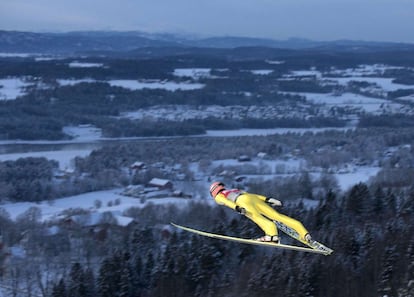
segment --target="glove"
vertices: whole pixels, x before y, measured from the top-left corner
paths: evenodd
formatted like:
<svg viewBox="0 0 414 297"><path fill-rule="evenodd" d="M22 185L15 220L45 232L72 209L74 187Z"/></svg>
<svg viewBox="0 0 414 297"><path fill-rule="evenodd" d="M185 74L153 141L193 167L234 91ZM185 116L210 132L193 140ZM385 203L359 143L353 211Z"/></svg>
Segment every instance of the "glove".
<svg viewBox="0 0 414 297"><path fill-rule="evenodd" d="M238 206L236 206L235 209L236 211L243 215L246 215L246 209L242 207Z"/></svg>
<svg viewBox="0 0 414 297"><path fill-rule="evenodd" d="M273 198L270 197L266 198L265 202L273 206L283 207L282 206L282 202L274 198Z"/></svg>

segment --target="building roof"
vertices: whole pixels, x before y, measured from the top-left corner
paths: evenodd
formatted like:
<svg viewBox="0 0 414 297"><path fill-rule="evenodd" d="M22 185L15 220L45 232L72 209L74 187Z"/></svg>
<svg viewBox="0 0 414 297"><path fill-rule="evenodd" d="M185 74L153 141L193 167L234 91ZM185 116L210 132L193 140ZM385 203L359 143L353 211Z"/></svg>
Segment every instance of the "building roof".
<svg viewBox="0 0 414 297"><path fill-rule="evenodd" d="M149 183L150 185L159 186L165 186L170 183L172 182L170 180L157 178L153 178Z"/></svg>

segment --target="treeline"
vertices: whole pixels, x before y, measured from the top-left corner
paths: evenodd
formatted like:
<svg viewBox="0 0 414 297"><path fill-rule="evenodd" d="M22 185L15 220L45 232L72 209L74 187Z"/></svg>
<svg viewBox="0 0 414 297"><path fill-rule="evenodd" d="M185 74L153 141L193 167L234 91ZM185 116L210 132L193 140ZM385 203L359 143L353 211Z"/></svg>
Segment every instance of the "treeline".
<svg viewBox="0 0 414 297"><path fill-rule="evenodd" d="M380 127L396 128L405 127L414 127L414 116L410 115L400 114L391 114L389 115L365 115L361 117L357 127L363 128Z"/></svg>
<svg viewBox="0 0 414 297"><path fill-rule="evenodd" d="M32 291L42 291L43 296L115 297L120 296L224 296L228 297L237 296L336 296L340 297L359 296L412 296L414 292L412 284L414 268L414 241L410 238L414 231L414 187L404 192L393 192L386 189L361 183L354 186L344 196L329 192L315 209L302 204L288 205L280 211L303 222L314 238L335 249L331 256L324 256L245 245L202 237L174 229L168 225L170 221L217 233L249 238L259 237L262 231L247 219L226 208L204 203L189 203L187 208L150 205L144 208L131 208L126 214L138 220L136 224L126 229L110 228L104 237L95 237L86 229L63 229L55 235L45 237L37 228L45 228L31 216L30 246L36 253L36 261L15 262L9 269L13 272L10 281L22 289L31 286ZM16 228L2 214L0 222L2 228L8 224L6 235ZM41 281L23 276L41 272L44 277ZM282 234L282 242L295 243ZM20 226L30 220L30 216L21 219Z"/></svg>
<svg viewBox="0 0 414 297"><path fill-rule="evenodd" d="M0 201L6 198L7 199L13 201L36 201L47 200L53 198L54 190L53 175L58 166L58 162L48 160L45 158L38 158L30 157L28 158L21 158L15 161L10 161L0 162Z"/></svg>

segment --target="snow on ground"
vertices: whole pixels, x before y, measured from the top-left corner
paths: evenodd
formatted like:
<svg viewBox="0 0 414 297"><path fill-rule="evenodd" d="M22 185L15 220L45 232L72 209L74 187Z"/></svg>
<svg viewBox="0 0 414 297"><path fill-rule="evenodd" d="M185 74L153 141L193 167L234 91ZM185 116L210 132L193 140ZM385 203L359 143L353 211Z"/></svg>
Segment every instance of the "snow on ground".
<svg viewBox="0 0 414 297"><path fill-rule="evenodd" d="M102 130L92 125L81 125L79 126L67 126L63 128L63 132L68 135L74 138L77 142L82 141L89 141L98 139L102 137Z"/></svg>
<svg viewBox="0 0 414 297"><path fill-rule="evenodd" d="M129 79L121 80L115 80L101 81L89 78L82 79L57 79L57 82L62 86L72 86L81 83L94 83L99 82L104 83L108 83L112 86L116 87L120 87L131 90L154 89L162 89L170 91L174 91L181 90L185 91L199 89L203 88L205 85L200 83L182 82L177 83L172 81L150 80L127 80Z"/></svg>
<svg viewBox="0 0 414 297"><path fill-rule="evenodd" d="M102 67L105 65L101 63L90 63L74 61L70 63L69 62L69 67L74 68L89 68L98 67Z"/></svg>
<svg viewBox="0 0 414 297"><path fill-rule="evenodd" d="M366 112L373 113L377 113L381 112L385 106L392 108L392 110L399 110L405 106L397 103L394 103L388 100L369 97L357 94L350 93L346 93L339 95L330 94L314 93L297 93L297 94L306 96L307 100L317 104L324 104L329 108L333 106L346 106L350 107L359 108Z"/></svg>
<svg viewBox="0 0 414 297"><path fill-rule="evenodd" d="M257 167L259 172L266 166L269 171L267 174L260 174L256 175L246 174L241 174L241 176L251 179L262 179L269 180L279 177L281 178L303 173L305 171L311 172L312 176L316 178L320 178L321 173L318 173L317 167L310 170L307 167L307 163L305 159L295 158L291 158L284 160L268 160L255 158L251 161L245 162L240 162L234 159L216 160L212 162L212 168L216 168L220 166L224 168L243 168L244 165L249 165ZM380 167L370 166L353 166L349 172L338 172L333 174L337 181L340 189L343 191L347 191L352 186L361 182L366 184L373 176L374 178L381 169Z"/></svg>
<svg viewBox="0 0 414 297"><path fill-rule="evenodd" d="M400 97L397 99L405 101L412 102L414 103L414 94L411 94L411 95ZM414 85L413 88L414 90Z"/></svg>
<svg viewBox="0 0 414 297"><path fill-rule="evenodd" d="M170 197L155 199L147 199L144 203L139 199L119 195L123 189L113 189L115 190L92 192L54 200L37 203L26 202L16 203L7 203L0 206L8 212L13 220L33 206L41 209L42 220L46 221L56 219L64 210L76 208L80 208L97 213L111 212L117 220L123 220L122 214L127 209L131 207L143 207L149 203L158 204L174 204L185 207L191 199L186 199ZM212 162L212 167L225 166L242 166L245 164L262 167L266 164L270 171L266 176L257 175L258 179L267 177L272 178L282 175L286 176L293 173L299 173L302 169L306 167L306 161L302 159L272 160L265 160L256 158L252 161L248 162L240 162L234 159L220 160L216 160ZM60 167L64 169L71 168L71 160L76 156L84 156L89 154L89 150L66 150L62 151L35 152L24 154L6 154L0 155L0 161L15 159L27 156L42 156L59 161ZM344 192L352 186L360 182L368 182L370 178L377 174L381 168L365 166L366 167L355 167L351 172L345 173L334 173L340 187ZM95 201L100 201L102 206L97 209ZM199 171L197 175L203 176L203 172ZM192 169L198 171L198 165ZM114 202L119 199L119 203Z"/></svg>
<svg viewBox="0 0 414 297"><path fill-rule="evenodd" d="M122 216L124 211L132 207L143 207L149 204L153 204L158 205L173 204L183 208L192 200L188 199L170 197L155 199L148 199L144 202L137 198L128 197L120 194L123 189L115 189L111 190L92 192L49 201L45 201L37 203L27 202L1 204L0 207L7 211L10 215L11 219L15 220L18 216L22 214L32 207L38 207L41 211L41 221L48 221L58 219L63 211L71 209L83 209L98 213L110 212L117 216ZM96 201L100 201L102 206L100 207L96 207ZM115 203L117 199L120 203Z"/></svg>
<svg viewBox="0 0 414 297"><path fill-rule="evenodd" d="M393 82L394 78L372 77L350 76L348 77L329 77L329 80L332 80L337 82L341 85L347 85L350 81L366 82L377 85L382 89L387 92L391 91L395 91L399 89L414 89L414 85L408 85L398 84Z"/></svg>
<svg viewBox="0 0 414 297"><path fill-rule="evenodd" d="M111 80L107 82L112 86L116 86L132 90L151 89L164 89L169 91L184 90L190 90L201 89L206 85L199 83L180 83L168 81L150 80L144 80L140 81L136 80Z"/></svg>
<svg viewBox="0 0 414 297"><path fill-rule="evenodd" d="M119 220L123 219L122 215L124 211L132 207L143 207L149 204L162 205L172 204L181 207L185 207L193 200L173 197L147 199L143 202L139 199L121 195L122 189L114 189L112 190L91 192L50 201L45 201L37 203L28 202L12 203L7 203L0 205L0 207L7 211L10 215L11 219L15 220L20 215L32 207L38 207L41 211L41 219L44 221L54 220L59 218L61 213L66 210L79 208L89 210L94 213L99 213L110 212ZM376 175L381 168L366 166L364 167L356 167L354 171L349 173L335 174L340 188L344 191L348 190L352 186L361 182L368 182L370 178ZM284 165L289 170L294 171L300 168L301 164L301 160L291 160L279 163ZM228 165L235 161L239 165L242 163L233 160L220 160L212 162L217 166L221 163ZM100 201L102 206L96 208L96 201ZM277 166L276 161L272 161L274 166ZM210 199L205 201L208 203ZM119 203L115 203L118 199Z"/></svg>
<svg viewBox="0 0 414 297"><path fill-rule="evenodd" d="M341 190L345 191L356 184L360 183L360 182L364 183L368 182L371 178L376 176L377 174L381 169L380 167L364 166L362 167L357 167L354 172L344 173L335 173L334 175L337 180Z"/></svg>
<svg viewBox="0 0 414 297"><path fill-rule="evenodd" d="M322 74L320 71L314 70L299 70L297 71L293 71L289 74L283 77L291 78L289 77L314 76L317 78L322 78Z"/></svg>
<svg viewBox="0 0 414 297"><path fill-rule="evenodd" d="M211 78L211 69L209 68L178 68L173 71L173 75L174 75L178 77L190 77L194 79L203 78Z"/></svg>
<svg viewBox="0 0 414 297"><path fill-rule="evenodd" d="M25 58L33 56L35 54L27 53L10 53L0 52L0 58L15 58L13 57Z"/></svg>
<svg viewBox="0 0 414 297"><path fill-rule="evenodd" d="M401 69L401 67L379 64L375 64L373 65L360 65L356 68L342 69L333 69L328 72L324 73L317 70L303 70L293 71L283 76L284 79L288 79L304 77L314 77L323 81L333 81L341 85L346 85L352 81L365 82L376 85L385 92L395 91L399 89L413 89L414 85L408 85L398 84L393 82L394 78L389 78L381 77L385 72L386 70L395 69Z"/></svg>
<svg viewBox="0 0 414 297"><path fill-rule="evenodd" d="M286 61L278 60L266 60L265 62L272 65L278 65L286 63L284 62Z"/></svg>
<svg viewBox="0 0 414 297"><path fill-rule="evenodd" d="M98 82L97 80L89 78L86 78L82 79L58 79L56 80L60 86L71 86L82 83L93 83Z"/></svg>
<svg viewBox="0 0 414 297"><path fill-rule="evenodd" d="M0 100L13 100L20 96L24 95L25 93L24 88L30 85L29 83L25 82L23 78L3 78L5 79L0 79Z"/></svg>
<svg viewBox="0 0 414 297"><path fill-rule="evenodd" d="M269 160L256 158L249 161L241 162L235 159L216 160L212 161L212 167L217 167L221 166L226 167L242 167L245 165L251 165L257 167L258 171L262 170L266 165L269 170L269 174L275 175L276 174L281 174L300 173L306 164L306 160L302 159L293 158L286 160Z"/></svg>
<svg viewBox="0 0 414 297"><path fill-rule="evenodd" d="M251 70L251 73L257 75L268 75L272 73L273 71L274 70L262 69L263 70L257 69L259 70Z"/></svg>
<svg viewBox="0 0 414 297"><path fill-rule="evenodd" d="M383 64L362 64L355 68L339 69L332 69L329 71L329 75L348 76L376 76L374 75L380 76L384 74L386 70L391 70L402 69L405 67L387 65Z"/></svg>
<svg viewBox="0 0 414 297"><path fill-rule="evenodd" d="M355 128L332 128L326 127L328 128L284 128L262 129L249 129L227 130L206 130L206 136L217 137L224 137L247 136L262 136L280 134L295 133L300 134L309 133L307 132L314 133L318 133L331 130L340 131L346 131Z"/></svg>

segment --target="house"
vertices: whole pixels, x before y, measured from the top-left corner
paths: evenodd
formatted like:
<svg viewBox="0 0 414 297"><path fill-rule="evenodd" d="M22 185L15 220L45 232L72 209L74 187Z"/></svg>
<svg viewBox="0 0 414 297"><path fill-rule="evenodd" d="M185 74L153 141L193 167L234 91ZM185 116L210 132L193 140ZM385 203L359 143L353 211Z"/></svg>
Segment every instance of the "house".
<svg viewBox="0 0 414 297"><path fill-rule="evenodd" d="M134 170L138 170L145 169L146 167L145 163L143 162L137 161L133 163L133 164L129 167Z"/></svg>
<svg viewBox="0 0 414 297"><path fill-rule="evenodd" d="M154 178L148 183L148 186L153 187L155 187L159 189L159 190L168 189L172 189L173 187L173 186L172 182L166 179Z"/></svg>

